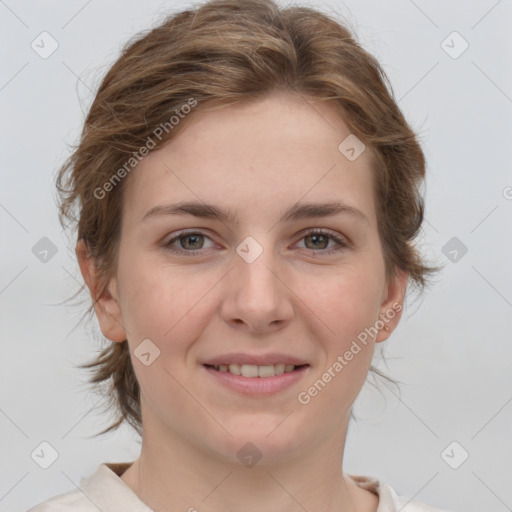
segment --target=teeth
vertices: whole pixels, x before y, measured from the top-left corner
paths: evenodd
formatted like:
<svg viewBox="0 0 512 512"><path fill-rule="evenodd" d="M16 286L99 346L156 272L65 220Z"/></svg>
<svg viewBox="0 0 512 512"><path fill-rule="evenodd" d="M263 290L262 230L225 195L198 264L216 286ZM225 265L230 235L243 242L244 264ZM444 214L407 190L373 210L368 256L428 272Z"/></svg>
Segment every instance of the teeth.
<svg viewBox="0 0 512 512"><path fill-rule="evenodd" d="M243 364L242 365L236 364L225 365L223 364L213 367L217 370L223 372L229 372L235 375L241 375L245 377L262 377L262 378L280 375L286 372L290 372L294 370L295 366L291 364L284 365L286 364L279 363L274 365L263 365L263 366Z"/></svg>
<svg viewBox="0 0 512 512"><path fill-rule="evenodd" d="M229 367L229 372L236 375L241 375L240 365L236 364L230 364Z"/></svg>
<svg viewBox="0 0 512 512"><path fill-rule="evenodd" d="M274 374L276 375L280 375L286 371L286 365L282 364L278 364L274 365ZM293 371L294 367L294 365L287 365L291 367L291 370L287 370L289 371Z"/></svg>
<svg viewBox="0 0 512 512"><path fill-rule="evenodd" d="M244 365L240 365L240 372L242 376L247 377L257 377L258 375L258 369L259 367L255 365L250 365L242 364Z"/></svg>
<svg viewBox="0 0 512 512"><path fill-rule="evenodd" d="M259 366L258 369L258 376L261 377L271 377L276 375L276 370L274 366L272 365L269 365L265 366ZM283 373L284 371L284 366L283 368Z"/></svg>

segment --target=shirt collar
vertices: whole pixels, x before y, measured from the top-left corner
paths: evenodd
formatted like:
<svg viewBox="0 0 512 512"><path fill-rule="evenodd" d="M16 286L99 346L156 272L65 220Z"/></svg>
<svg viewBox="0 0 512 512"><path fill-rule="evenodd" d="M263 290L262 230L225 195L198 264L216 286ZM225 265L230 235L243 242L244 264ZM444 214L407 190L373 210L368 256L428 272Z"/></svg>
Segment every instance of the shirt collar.
<svg viewBox="0 0 512 512"><path fill-rule="evenodd" d="M93 474L82 482L81 490L90 501L101 510L108 510L112 512L147 512L153 512L146 504L142 502L134 492L120 477L133 463L101 463ZM377 512L396 512L398 508L398 498L394 490L389 486L380 482L377 478L371 476L350 474L350 476L359 487L374 493L380 498Z"/></svg>

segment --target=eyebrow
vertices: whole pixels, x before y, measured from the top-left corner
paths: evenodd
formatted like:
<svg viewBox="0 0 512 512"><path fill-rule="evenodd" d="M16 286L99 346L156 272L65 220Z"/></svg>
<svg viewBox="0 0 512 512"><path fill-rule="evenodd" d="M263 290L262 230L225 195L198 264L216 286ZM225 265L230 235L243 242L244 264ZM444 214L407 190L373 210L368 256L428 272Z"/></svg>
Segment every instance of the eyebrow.
<svg viewBox="0 0 512 512"><path fill-rule="evenodd" d="M186 201L184 202L163 204L153 207L143 215L142 222L152 218L164 215L191 215L202 218L215 219L228 223L238 224L238 217L230 210L226 210L211 204L192 201ZM289 208L282 216L279 222L288 221L295 221L307 218L322 217L332 216L338 214L346 214L370 224L368 218L364 213L357 209L340 201L329 201L331 202L313 203L298 203Z"/></svg>

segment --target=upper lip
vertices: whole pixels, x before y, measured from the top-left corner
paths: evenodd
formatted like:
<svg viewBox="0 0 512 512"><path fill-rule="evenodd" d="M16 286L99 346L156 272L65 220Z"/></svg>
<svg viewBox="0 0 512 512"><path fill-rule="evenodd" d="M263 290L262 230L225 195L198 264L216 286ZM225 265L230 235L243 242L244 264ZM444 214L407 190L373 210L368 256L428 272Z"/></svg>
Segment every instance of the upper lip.
<svg viewBox="0 0 512 512"><path fill-rule="evenodd" d="M308 364L306 361L296 357L280 353L272 353L255 355L240 353L229 353L213 357L202 363L204 364L217 366L223 364L227 365L232 364L245 364L261 366L279 364L291 364L297 366Z"/></svg>

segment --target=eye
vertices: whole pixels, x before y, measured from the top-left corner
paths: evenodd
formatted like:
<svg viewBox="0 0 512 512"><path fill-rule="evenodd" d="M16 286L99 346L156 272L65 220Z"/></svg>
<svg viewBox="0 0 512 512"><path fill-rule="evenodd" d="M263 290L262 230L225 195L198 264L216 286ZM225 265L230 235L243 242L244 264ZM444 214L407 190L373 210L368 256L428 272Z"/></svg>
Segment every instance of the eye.
<svg viewBox="0 0 512 512"><path fill-rule="evenodd" d="M315 229L303 234L301 240L305 240L306 249L311 249L316 252L320 252L323 254L329 254L340 251L348 247L347 241L343 238L329 231L319 229ZM335 242L335 245L327 250L330 242Z"/></svg>
<svg viewBox="0 0 512 512"><path fill-rule="evenodd" d="M314 229L302 234L300 241L305 240L305 248L323 254L329 254L341 251L350 246L344 238L326 230L318 229ZM205 241L209 240L213 245L213 241L205 234L198 231L190 231L188 232L181 232L163 244L166 250L176 254L185 255L183 254L194 255L203 252L202 250L211 248L214 246L204 247ZM329 243L335 243L334 247L329 247Z"/></svg>
<svg viewBox="0 0 512 512"><path fill-rule="evenodd" d="M204 234L199 232L194 231L192 232L182 232L165 242L164 245L166 249L174 253L182 254L187 253L194 253L204 249L204 240L212 240Z"/></svg>

